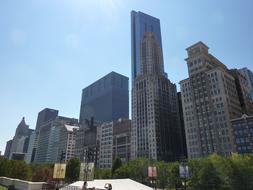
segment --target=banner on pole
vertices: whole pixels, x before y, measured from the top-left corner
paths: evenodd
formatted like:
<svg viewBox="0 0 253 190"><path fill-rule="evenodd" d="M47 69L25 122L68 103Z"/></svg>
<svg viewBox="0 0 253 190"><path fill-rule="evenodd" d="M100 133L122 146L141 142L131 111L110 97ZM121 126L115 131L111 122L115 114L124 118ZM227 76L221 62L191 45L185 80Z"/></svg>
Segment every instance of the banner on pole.
<svg viewBox="0 0 253 190"><path fill-rule="evenodd" d="M60 164L62 163L57 163L54 165L54 169L53 178L56 179L63 179L65 178L66 168L66 164L64 163Z"/></svg>
<svg viewBox="0 0 253 190"><path fill-rule="evenodd" d="M79 180L86 180L86 176L87 177L87 181L92 181L94 178L94 163L81 163L80 169Z"/></svg>
<svg viewBox="0 0 253 190"><path fill-rule="evenodd" d="M149 166L148 169L148 177L157 177L157 168L155 167Z"/></svg>

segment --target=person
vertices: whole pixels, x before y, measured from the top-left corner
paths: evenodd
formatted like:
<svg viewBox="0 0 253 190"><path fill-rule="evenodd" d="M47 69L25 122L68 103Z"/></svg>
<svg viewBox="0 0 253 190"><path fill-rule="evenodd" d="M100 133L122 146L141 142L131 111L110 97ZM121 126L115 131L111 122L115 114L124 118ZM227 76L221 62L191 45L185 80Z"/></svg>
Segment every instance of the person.
<svg viewBox="0 0 253 190"><path fill-rule="evenodd" d="M110 183L106 183L104 187L105 187L106 190L112 190L112 185Z"/></svg>
<svg viewBox="0 0 253 190"><path fill-rule="evenodd" d="M83 185L82 190L87 190L87 185L88 187L87 181L84 181Z"/></svg>

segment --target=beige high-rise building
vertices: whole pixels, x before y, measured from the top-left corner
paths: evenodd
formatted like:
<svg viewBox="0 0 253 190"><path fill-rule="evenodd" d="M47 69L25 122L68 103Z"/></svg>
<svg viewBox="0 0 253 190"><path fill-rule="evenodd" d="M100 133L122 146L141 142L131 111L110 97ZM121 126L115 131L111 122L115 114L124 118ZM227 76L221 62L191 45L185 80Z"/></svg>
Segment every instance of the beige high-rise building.
<svg viewBox="0 0 253 190"><path fill-rule="evenodd" d="M99 162L98 166L101 168L111 168L113 164L113 162L116 158L120 158L123 163L127 163L129 161L130 157L130 153L131 143L130 139L131 135L131 120L122 118L112 122L107 122L100 125L97 130L98 131L97 135L97 139L99 142Z"/></svg>
<svg viewBox="0 0 253 190"><path fill-rule="evenodd" d="M208 48L203 42L199 42L186 49L189 57L186 60L188 68L189 78L185 79L180 82L182 97L182 102L184 115L185 129L187 145L188 158L198 158L213 153L215 153L226 156L230 155L235 149L234 141L232 131L230 120L241 116L241 109L234 77L229 72L226 66L208 52Z"/></svg>

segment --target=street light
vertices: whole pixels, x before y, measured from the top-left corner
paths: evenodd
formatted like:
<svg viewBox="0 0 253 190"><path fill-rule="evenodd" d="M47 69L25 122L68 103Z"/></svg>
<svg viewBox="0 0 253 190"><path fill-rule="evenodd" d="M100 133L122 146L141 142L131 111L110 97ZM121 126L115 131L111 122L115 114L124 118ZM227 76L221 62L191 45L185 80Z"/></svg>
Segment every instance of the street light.
<svg viewBox="0 0 253 190"><path fill-rule="evenodd" d="M84 168L85 178L86 183L88 179L88 173L91 173L92 168L89 167L89 160L92 158L90 158L92 155L92 151L90 149L91 148L86 149L84 156L85 166Z"/></svg>

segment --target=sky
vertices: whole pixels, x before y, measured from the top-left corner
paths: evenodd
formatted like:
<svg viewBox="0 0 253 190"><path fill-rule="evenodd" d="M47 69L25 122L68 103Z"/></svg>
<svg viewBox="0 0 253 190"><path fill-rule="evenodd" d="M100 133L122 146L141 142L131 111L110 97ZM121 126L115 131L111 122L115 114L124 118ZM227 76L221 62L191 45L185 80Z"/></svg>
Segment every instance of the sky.
<svg viewBox="0 0 253 190"><path fill-rule="evenodd" d="M34 129L39 111L47 107L59 110L59 115L78 118L80 107L82 89L110 72L115 71L131 78L131 54L130 11L134 10L144 12L160 19L161 27L165 69L170 80L178 85L178 81L188 77L186 62L183 60L187 57L185 49L198 41L202 41L209 47L209 51L229 68L238 68L247 67L253 71L252 57L253 53L253 0L247 0L109 0L1 0L0 5L0 126L1 131L0 138L0 151L4 152L7 141L13 138L17 126L24 115L27 125Z"/></svg>

